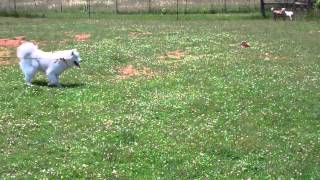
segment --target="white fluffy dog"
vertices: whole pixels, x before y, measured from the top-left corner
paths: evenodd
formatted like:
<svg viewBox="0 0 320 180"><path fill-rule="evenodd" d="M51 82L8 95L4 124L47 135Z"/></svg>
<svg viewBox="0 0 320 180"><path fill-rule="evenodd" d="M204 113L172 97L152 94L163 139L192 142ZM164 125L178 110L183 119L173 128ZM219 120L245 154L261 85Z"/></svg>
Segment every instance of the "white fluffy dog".
<svg viewBox="0 0 320 180"><path fill-rule="evenodd" d="M37 46L30 42L26 42L18 47L17 51L17 55L20 60L20 66L24 74L26 83L31 86L32 77L33 78L37 71L43 71L47 76L49 81L48 86L55 86L62 87L59 81L59 75L65 70L71 67L76 66L80 68L80 58L79 54L76 49L70 50L59 51L53 52L45 52L37 48Z"/></svg>

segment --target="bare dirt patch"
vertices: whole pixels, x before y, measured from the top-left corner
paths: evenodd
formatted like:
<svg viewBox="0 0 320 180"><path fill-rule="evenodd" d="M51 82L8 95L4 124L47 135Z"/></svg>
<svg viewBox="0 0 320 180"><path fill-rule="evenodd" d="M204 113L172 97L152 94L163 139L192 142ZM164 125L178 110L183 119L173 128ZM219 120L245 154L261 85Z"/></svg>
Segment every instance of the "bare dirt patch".
<svg viewBox="0 0 320 180"><path fill-rule="evenodd" d="M148 35L152 35L152 33L150 32L131 32L130 31L129 36L133 38L137 38L141 36Z"/></svg>
<svg viewBox="0 0 320 180"><path fill-rule="evenodd" d="M92 34L83 33L81 34L76 34L74 37L75 40L78 41L85 41L89 39L90 39L91 35Z"/></svg>
<svg viewBox="0 0 320 180"><path fill-rule="evenodd" d="M9 57L11 55L11 51L7 48L3 47L0 47L0 57Z"/></svg>
<svg viewBox="0 0 320 180"><path fill-rule="evenodd" d="M129 65L124 67L123 67L118 70L120 71L118 71L120 75L125 76L134 76L139 74L139 72L133 65Z"/></svg>
<svg viewBox="0 0 320 180"><path fill-rule="evenodd" d="M140 76L151 77L155 75L155 74L151 69L147 67L143 67L142 69L138 69L132 65L128 65L119 69L118 70L119 75L118 79L124 79L135 76Z"/></svg>
<svg viewBox="0 0 320 180"><path fill-rule="evenodd" d="M265 60L287 60L290 58L286 56L280 56L274 55L270 53L265 53L261 55L260 54L260 58L264 59Z"/></svg>
<svg viewBox="0 0 320 180"><path fill-rule="evenodd" d="M19 36L12 39L6 38L4 38L0 39L0 46L5 47L17 47L22 44L25 40L25 37L23 36Z"/></svg>
<svg viewBox="0 0 320 180"><path fill-rule="evenodd" d="M64 34L67 35L72 35L76 33L73 31L65 31Z"/></svg>
<svg viewBox="0 0 320 180"><path fill-rule="evenodd" d="M17 62L15 58L11 58L14 57L13 54L13 53L9 48L5 47L0 47L0 65L5 65L16 64Z"/></svg>
<svg viewBox="0 0 320 180"><path fill-rule="evenodd" d="M51 40L49 41L40 41L34 42L36 41L30 41L32 42L38 46L39 47L47 46L53 44L65 45L71 41L64 40L60 40L54 41L55 40Z"/></svg>
<svg viewBox="0 0 320 180"><path fill-rule="evenodd" d="M188 53L181 50L174 50L176 51L172 51L165 53L165 54L158 57L158 59L163 59L161 60L168 59L180 59L184 58L187 54Z"/></svg>
<svg viewBox="0 0 320 180"><path fill-rule="evenodd" d="M17 64L17 61L7 60L3 60L5 61L0 60L0 65L8 65Z"/></svg>

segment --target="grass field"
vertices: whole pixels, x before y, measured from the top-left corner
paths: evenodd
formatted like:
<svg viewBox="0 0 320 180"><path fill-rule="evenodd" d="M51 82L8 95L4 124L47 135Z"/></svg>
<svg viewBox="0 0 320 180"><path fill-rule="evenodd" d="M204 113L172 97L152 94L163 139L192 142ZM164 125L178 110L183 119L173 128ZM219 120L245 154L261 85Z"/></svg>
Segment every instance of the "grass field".
<svg viewBox="0 0 320 180"><path fill-rule="evenodd" d="M83 60L81 69L71 69L65 72L61 78L63 89L46 87L47 79L40 72L34 80L35 87L26 87L18 64L0 65L0 179L48 178L69 179L73 178L106 179L116 178L125 179L189 179L240 178L268 179L275 178L316 179L320 178L320 58L319 50L320 30L320 21L277 21L245 18L239 15L190 15L182 17L180 21L175 21L175 16L143 15L111 15L94 19L76 18L0 18L0 38L23 36L38 43L41 48L47 51L60 49L77 48ZM75 41L73 36L80 33L92 34L88 41ZM251 47L242 49L239 45L242 40L247 40ZM8 48L13 54L16 49Z"/></svg>

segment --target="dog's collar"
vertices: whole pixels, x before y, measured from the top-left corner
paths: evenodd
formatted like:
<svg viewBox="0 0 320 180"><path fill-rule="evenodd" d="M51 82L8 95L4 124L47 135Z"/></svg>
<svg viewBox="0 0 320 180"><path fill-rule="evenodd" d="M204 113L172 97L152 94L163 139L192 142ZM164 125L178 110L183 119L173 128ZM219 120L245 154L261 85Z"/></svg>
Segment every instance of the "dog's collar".
<svg viewBox="0 0 320 180"><path fill-rule="evenodd" d="M61 62L61 61L66 63L66 59L64 58L59 58L55 60L55 63Z"/></svg>
<svg viewBox="0 0 320 180"><path fill-rule="evenodd" d="M67 60L68 59L63 58L59 58L54 61L56 62L54 63L63 62L67 65L68 65ZM74 65L78 67L80 67L80 64L78 62L74 61L73 60Z"/></svg>

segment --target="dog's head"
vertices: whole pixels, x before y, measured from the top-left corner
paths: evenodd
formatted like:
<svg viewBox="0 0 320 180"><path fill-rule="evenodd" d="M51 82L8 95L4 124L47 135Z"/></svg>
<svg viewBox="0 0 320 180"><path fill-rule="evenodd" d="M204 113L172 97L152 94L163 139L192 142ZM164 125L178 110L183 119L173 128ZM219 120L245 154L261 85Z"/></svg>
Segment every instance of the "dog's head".
<svg viewBox="0 0 320 180"><path fill-rule="evenodd" d="M80 68L80 62L81 60L79 52L75 49L74 49L72 50L71 51L71 56L72 58L71 59L74 65Z"/></svg>

